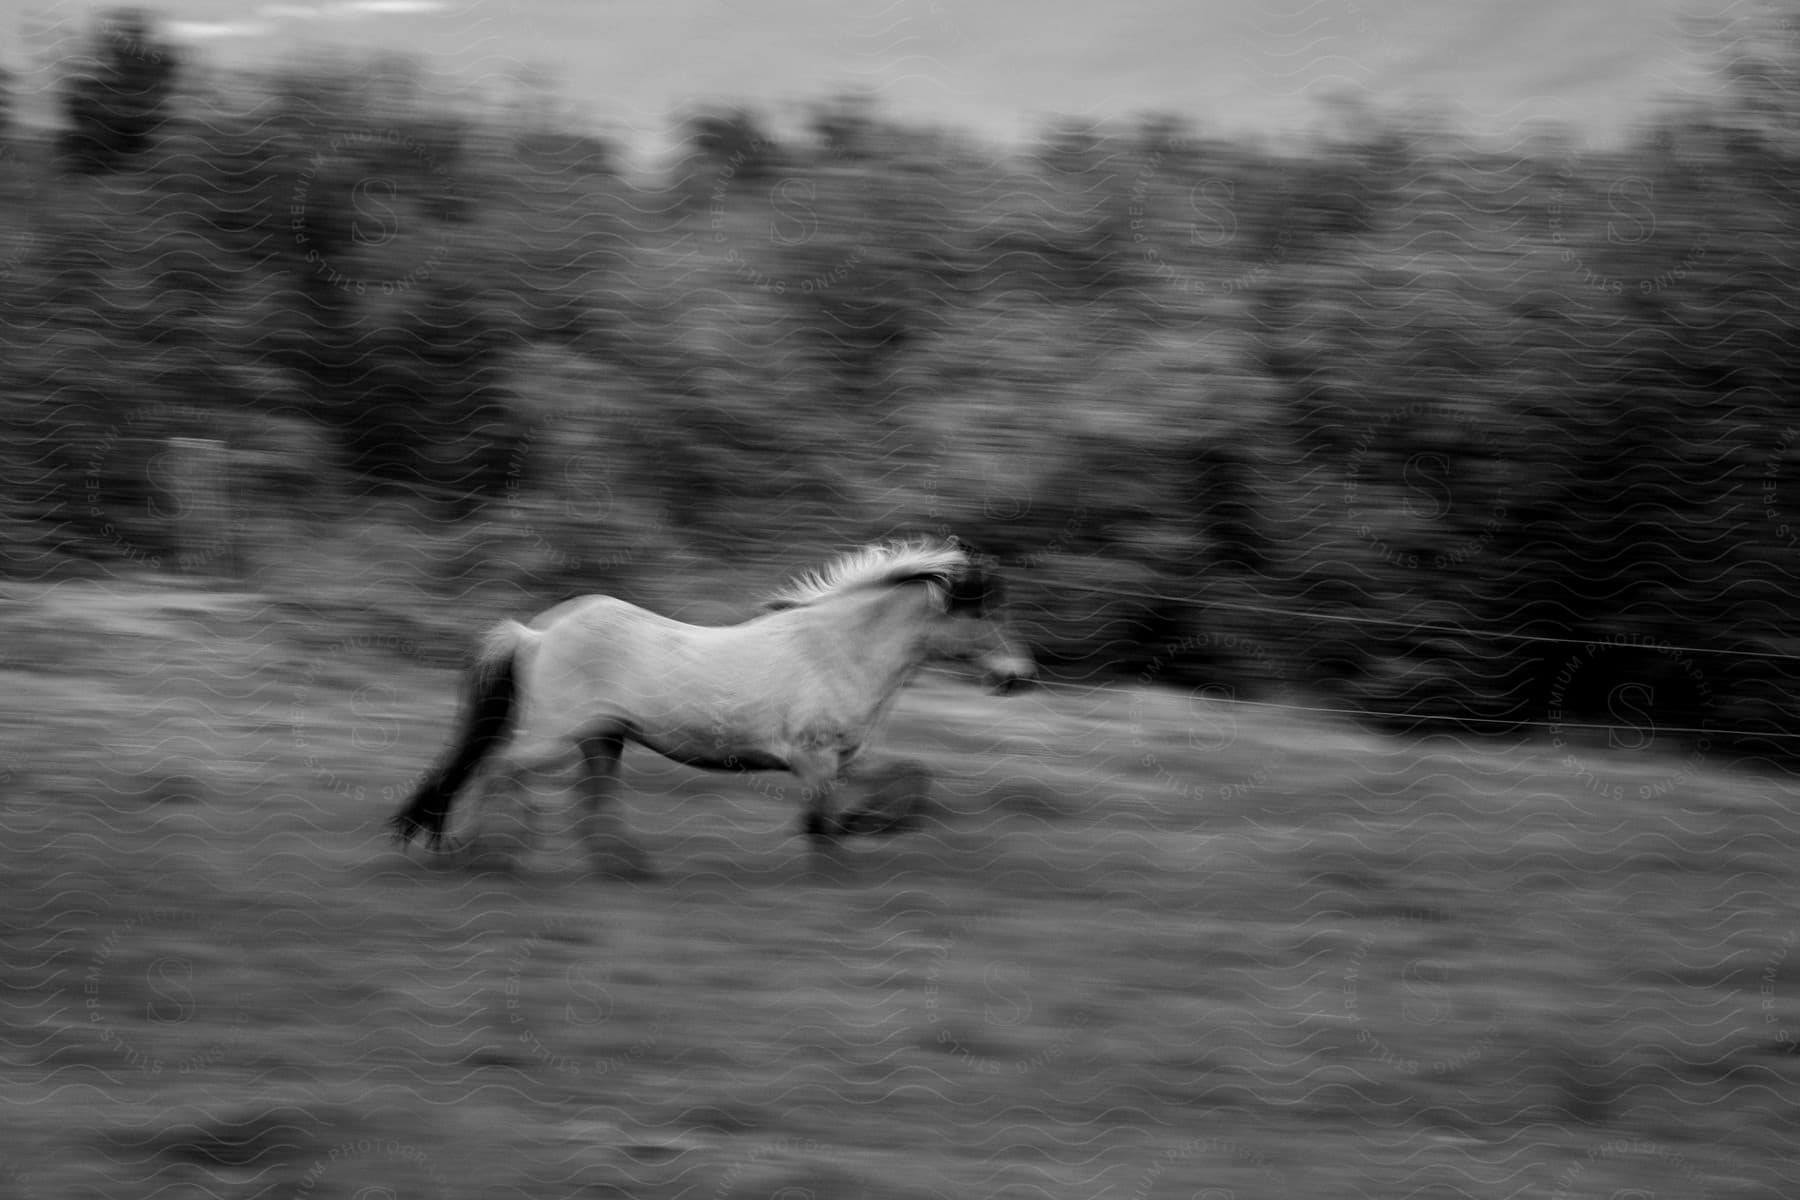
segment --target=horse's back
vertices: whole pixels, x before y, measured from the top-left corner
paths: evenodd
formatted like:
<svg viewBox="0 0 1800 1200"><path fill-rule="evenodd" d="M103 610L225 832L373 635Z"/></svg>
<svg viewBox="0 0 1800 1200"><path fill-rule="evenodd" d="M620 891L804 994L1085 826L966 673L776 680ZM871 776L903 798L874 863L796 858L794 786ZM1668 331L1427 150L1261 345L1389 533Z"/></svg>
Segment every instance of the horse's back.
<svg viewBox="0 0 1800 1200"><path fill-rule="evenodd" d="M784 656L778 637L752 623L718 626L694 625L659 614L613 596L598 594L571 599L543 612L529 623L538 634L538 659L546 670L581 675L620 698L649 702L686 694L697 687L713 693L748 672L762 689L770 684L769 676Z"/></svg>
<svg viewBox="0 0 1800 1200"><path fill-rule="evenodd" d="M629 623L638 616L666 620L656 614L616 597L605 594L588 594L563 601L543 611L525 623L532 629L545 633L573 618L578 619L585 615L590 619L611 619Z"/></svg>
<svg viewBox="0 0 1800 1200"><path fill-rule="evenodd" d="M567 600L538 615L529 624L538 634L543 654L552 661L600 666L603 662L615 670L628 669L634 663L675 652L693 627L610 595L596 594Z"/></svg>

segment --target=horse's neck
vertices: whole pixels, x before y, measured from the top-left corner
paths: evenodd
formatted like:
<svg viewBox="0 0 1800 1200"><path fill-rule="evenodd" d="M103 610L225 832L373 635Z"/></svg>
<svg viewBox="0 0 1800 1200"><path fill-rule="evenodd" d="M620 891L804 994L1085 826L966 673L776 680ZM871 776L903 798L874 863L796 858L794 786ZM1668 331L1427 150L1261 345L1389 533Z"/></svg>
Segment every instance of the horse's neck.
<svg viewBox="0 0 1800 1200"><path fill-rule="evenodd" d="M925 661L927 650L921 618L921 606L929 602L921 588L895 588L872 592L847 601L840 633L840 651L855 668L873 679L878 692L884 695L898 688Z"/></svg>

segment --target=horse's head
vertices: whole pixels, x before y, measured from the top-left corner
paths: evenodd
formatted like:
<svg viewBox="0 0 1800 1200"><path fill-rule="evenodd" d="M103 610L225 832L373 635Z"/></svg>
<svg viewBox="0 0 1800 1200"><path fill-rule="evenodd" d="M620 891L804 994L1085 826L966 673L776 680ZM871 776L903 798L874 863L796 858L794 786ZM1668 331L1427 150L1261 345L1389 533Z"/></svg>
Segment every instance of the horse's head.
<svg viewBox="0 0 1800 1200"><path fill-rule="evenodd" d="M999 575L970 557L966 564L944 581L946 608L935 647L943 657L976 662L997 694L1006 694L1033 681L1038 671L1024 643L1015 639L1003 615L1004 584Z"/></svg>
<svg viewBox="0 0 1800 1200"><path fill-rule="evenodd" d="M826 606L841 599L860 607L871 603L892 617L904 613L905 626L892 630L904 638L906 654L920 658L973 661L981 667L998 692L1032 680L1037 671L1028 651L1013 637L1002 616L1002 581L989 565L955 538L919 538L866 546L796 580L763 605L771 613ZM899 594L909 598L903 607L890 607L887 598Z"/></svg>

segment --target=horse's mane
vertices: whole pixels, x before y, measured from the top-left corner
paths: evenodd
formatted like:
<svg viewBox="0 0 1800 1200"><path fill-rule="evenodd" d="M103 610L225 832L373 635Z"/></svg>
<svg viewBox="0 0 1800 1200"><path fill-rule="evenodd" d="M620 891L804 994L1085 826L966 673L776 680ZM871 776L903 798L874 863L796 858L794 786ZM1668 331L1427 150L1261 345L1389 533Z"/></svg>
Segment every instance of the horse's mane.
<svg viewBox="0 0 1800 1200"><path fill-rule="evenodd" d="M853 591L908 582L923 578L948 589L953 581L971 565L968 553L956 542L926 537L894 540L868 545L841 555L816 570L802 574L763 603L764 611L775 611L806 606Z"/></svg>

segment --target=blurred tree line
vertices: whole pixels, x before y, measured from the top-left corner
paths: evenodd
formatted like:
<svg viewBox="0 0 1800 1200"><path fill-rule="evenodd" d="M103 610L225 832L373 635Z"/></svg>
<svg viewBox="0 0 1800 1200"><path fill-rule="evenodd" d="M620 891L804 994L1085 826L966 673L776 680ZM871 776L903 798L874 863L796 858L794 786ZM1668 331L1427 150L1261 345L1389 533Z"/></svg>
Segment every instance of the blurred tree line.
<svg viewBox="0 0 1800 1200"><path fill-rule="evenodd" d="M1717 100L1647 117L1632 145L1597 152L1550 128L1499 149L1422 118L1360 116L1292 153L1202 135L1178 117L1049 128L1031 153L1001 155L952 131L905 127L853 95L818 105L810 128L777 135L748 110L696 111L676 157L653 179L623 171L608 144L532 113L451 104L406 61L310 61L252 78L197 73L139 14L105 17L66 77L57 139L11 128L0 152L0 385L8 572L24 577L175 555L157 449L169 435L219 438L229 447L233 501L275 556L377 519L439 549L426 574L447 594L497 574L540 592L623 591L654 551L760 562L794 539L797 560L893 531L953 530L1007 563L1040 654L1067 675L1120 674L1261 695L1296 687L1397 726L1503 732L1524 721L1716 731L1717 739L1780 754L1800 628L1787 600L1800 530L1800 454L1791 399L1800 154L1794 140L1800 26L1773 10L1756 37L1730 47Z"/></svg>

